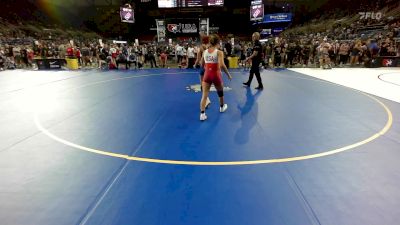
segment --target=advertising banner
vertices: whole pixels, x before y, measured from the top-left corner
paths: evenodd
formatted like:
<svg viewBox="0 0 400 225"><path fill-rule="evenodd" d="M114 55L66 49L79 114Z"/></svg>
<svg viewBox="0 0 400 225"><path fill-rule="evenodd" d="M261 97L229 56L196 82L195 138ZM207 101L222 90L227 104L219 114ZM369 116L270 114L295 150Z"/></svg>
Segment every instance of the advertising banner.
<svg viewBox="0 0 400 225"><path fill-rule="evenodd" d="M62 67L65 63L65 59L36 59L36 63L38 67L39 70L48 70L55 69L57 70L62 68Z"/></svg>
<svg viewBox="0 0 400 225"><path fill-rule="evenodd" d="M399 67L400 65L400 57L380 57L381 59L381 66L384 67Z"/></svg>
<svg viewBox="0 0 400 225"><path fill-rule="evenodd" d="M261 0L252 0L251 3L251 5L258 5L263 4L263 1Z"/></svg>
<svg viewBox="0 0 400 225"><path fill-rule="evenodd" d="M267 29L262 29L260 33L263 36L278 35L285 30L283 29L285 28L271 28Z"/></svg>
<svg viewBox="0 0 400 225"><path fill-rule="evenodd" d="M262 4L258 4L260 5L251 5L250 8L250 20L252 21L256 21L263 20L264 14L264 5Z"/></svg>
<svg viewBox="0 0 400 225"><path fill-rule="evenodd" d="M185 36L198 35L199 33L199 19L171 19L166 21L166 32L168 36ZM209 29L206 26L205 29Z"/></svg>
<svg viewBox="0 0 400 225"><path fill-rule="evenodd" d="M209 18L186 18L184 19L174 19L160 20L156 20L157 30L157 34L159 41L165 42L170 38L185 37L191 36L189 37L199 37L200 33L204 34L209 35Z"/></svg>
<svg viewBox="0 0 400 225"><path fill-rule="evenodd" d="M124 7L120 7L120 12L121 22L132 23L136 22L134 20L134 10L131 8Z"/></svg>
<svg viewBox="0 0 400 225"><path fill-rule="evenodd" d="M168 8L187 7L199 7L216 6L220 7L224 6L224 0L158 0L158 7L161 8Z"/></svg>
<svg viewBox="0 0 400 225"><path fill-rule="evenodd" d="M292 14L290 13L278 13L274 14L266 14L263 19L263 23L268 23L285 22L291 22L292 20Z"/></svg>
<svg viewBox="0 0 400 225"><path fill-rule="evenodd" d="M381 56L383 57L378 57L375 59L373 59L370 66L366 66L369 67L400 67L400 57L393 57L387 56L389 57Z"/></svg>
<svg viewBox="0 0 400 225"><path fill-rule="evenodd" d="M157 30L158 43L159 42L165 42L166 40L166 32L165 21L163 20L156 20Z"/></svg>
<svg viewBox="0 0 400 225"><path fill-rule="evenodd" d="M278 35L285 30L283 29L285 28L273 28L272 31L273 36L274 35Z"/></svg>
<svg viewBox="0 0 400 225"><path fill-rule="evenodd" d="M200 26L199 24L200 30L200 32L204 34L209 35L209 29L210 31L209 24L209 19L207 18L201 18L200 21Z"/></svg>

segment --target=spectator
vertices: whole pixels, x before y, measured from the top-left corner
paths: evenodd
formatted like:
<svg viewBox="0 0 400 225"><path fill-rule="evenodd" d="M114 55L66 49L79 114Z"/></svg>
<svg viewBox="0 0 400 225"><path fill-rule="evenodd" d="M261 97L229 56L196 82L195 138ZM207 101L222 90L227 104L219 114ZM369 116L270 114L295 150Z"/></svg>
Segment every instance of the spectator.
<svg viewBox="0 0 400 225"><path fill-rule="evenodd" d="M347 64L348 62L348 57L350 48L349 47L348 43L345 42L341 44L339 50L339 65L341 65L342 66Z"/></svg>
<svg viewBox="0 0 400 225"><path fill-rule="evenodd" d="M195 51L192 45L190 44L188 47L187 51L188 61L188 67L186 68L193 68L194 62L195 64Z"/></svg>
<svg viewBox="0 0 400 225"><path fill-rule="evenodd" d="M167 58L168 56L165 51L162 51L160 55L160 60L162 69L163 68L165 68L167 64Z"/></svg>

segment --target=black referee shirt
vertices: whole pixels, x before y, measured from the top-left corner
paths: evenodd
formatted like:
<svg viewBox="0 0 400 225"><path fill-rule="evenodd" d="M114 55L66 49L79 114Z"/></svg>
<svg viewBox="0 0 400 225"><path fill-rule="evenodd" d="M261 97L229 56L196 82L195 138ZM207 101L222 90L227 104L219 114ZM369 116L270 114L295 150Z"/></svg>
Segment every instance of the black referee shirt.
<svg viewBox="0 0 400 225"><path fill-rule="evenodd" d="M258 53L254 58L252 58L253 63L251 64L255 65L259 65L261 63L262 57L262 47L260 41L256 40L254 43L253 50L253 54L256 50Z"/></svg>

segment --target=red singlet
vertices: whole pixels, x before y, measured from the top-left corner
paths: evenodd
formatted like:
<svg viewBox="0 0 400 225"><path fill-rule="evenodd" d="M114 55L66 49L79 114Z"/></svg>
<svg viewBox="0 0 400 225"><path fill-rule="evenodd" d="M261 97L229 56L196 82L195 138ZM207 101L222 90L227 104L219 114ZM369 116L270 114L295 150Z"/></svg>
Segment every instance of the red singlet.
<svg viewBox="0 0 400 225"><path fill-rule="evenodd" d="M222 86L223 82L221 72L218 63L218 49L214 49L214 51L210 52L210 50L205 50L203 54L204 59L205 63L204 67L205 69L205 74L203 80L203 82L205 82L209 84L213 84L216 86Z"/></svg>

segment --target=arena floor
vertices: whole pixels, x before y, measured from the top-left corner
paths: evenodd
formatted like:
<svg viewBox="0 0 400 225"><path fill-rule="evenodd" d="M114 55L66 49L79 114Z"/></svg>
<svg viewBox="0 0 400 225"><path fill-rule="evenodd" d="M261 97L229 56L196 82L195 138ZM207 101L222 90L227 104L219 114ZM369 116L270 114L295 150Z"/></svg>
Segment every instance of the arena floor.
<svg viewBox="0 0 400 225"><path fill-rule="evenodd" d="M194 70L164 69L134 71L10 71L0 72L0 224L11 225L117 225L134 224L157 225L365 225L398 225L400 217L400 69L322 69L264 70L262 74L265 90L255 91L256 79L249 90L240 84L247 79L248 71L233 70L233 81L226 81L225 95L229 108L224 114L219 113L216 92L211 93L211 108L207 111L208 121L199 122L198 72Z"/></svg>

